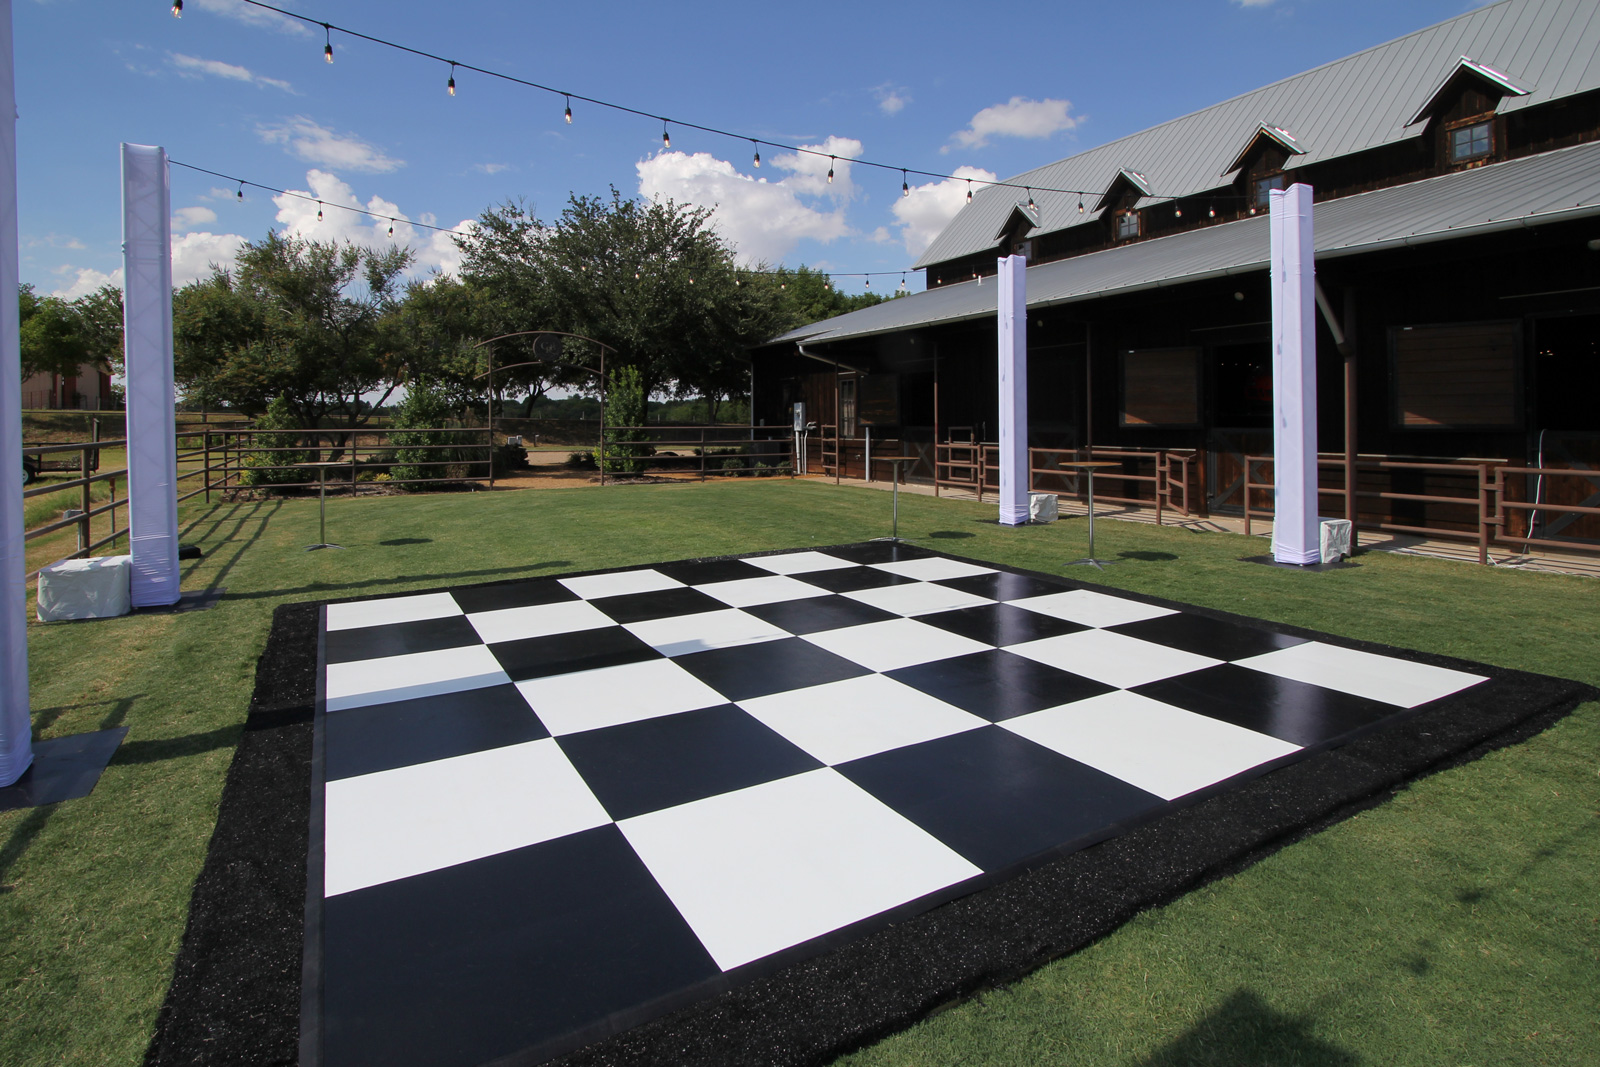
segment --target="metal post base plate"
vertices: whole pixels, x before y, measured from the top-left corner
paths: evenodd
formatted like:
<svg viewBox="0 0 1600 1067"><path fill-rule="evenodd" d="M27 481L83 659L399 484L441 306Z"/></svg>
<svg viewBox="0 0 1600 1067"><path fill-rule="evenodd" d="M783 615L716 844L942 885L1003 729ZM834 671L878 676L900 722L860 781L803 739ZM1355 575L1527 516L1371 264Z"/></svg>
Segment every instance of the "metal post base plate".
<svg viewBox="0 0 1600 1067"><path fill-rule="evenodd" d="M342 550L344 547L336 544L322 543L312 545L306 547L305 551L313 551L321 549L338 549Z"/></svg>
<svg viewBox="0 0 1600 1067"><path fill-rule="evenodd" d="M1103 560L1090 557L1071 561L1064 566L1085 565L1092 565L1100 569L1104 569L1107 565L1113 565L1122 562L1121 560Z"/></svg>

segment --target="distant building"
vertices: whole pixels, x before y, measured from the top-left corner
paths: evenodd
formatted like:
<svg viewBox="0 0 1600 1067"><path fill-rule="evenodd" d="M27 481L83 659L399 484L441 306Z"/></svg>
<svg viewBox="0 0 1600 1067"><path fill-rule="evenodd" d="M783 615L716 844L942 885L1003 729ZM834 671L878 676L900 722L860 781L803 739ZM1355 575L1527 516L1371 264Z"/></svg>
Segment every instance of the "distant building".
<svg viewBox="0 0 1600 1067"><path fill-rule="evenodd" d="M867 440L923 457L913 476L955 487L977 479L965 441L995 441L995 259L1009 253L1027 257L1031 446L1126 452L1125 478L1104 481L1106 495L1135 501L1186 493L1192 510L1240 511L1247 457L1271 453L1267 196L1299 181L1313 186L1319 291L1318 376L1324 514L1343 514L1345 477L1352 475L1364 524L1398 531L1476 530L1477 466L1435 471L1425 464L1489 458L1511 466L1600 467L1600 14L1593 0L1505 0L1155 127L973 191L973 197L918 260L928 291L792 330L754 352L754 419L784 425L796 400L820 426L810 454L855 477L863 473ZM1503 499L1594 506L1600 483L1580 477L1509 476ZM1511 509L1500 532L1546 539L1600 540L1600 519ZM1411 499L1466 494L1469 505ZM1066 486L1061 476L1044 476L1037 488Z"/></svg>
<svg viewBox="0 0 1600 1067"><path fill-rule="evenodd" d="M79 366L76 375L63 375L52 373L37 373L23 380L22 387L22 406L23 410L44 409L108 410L120 407L120 402L113 392L110 373L102 368L89 364Z"/></svg>

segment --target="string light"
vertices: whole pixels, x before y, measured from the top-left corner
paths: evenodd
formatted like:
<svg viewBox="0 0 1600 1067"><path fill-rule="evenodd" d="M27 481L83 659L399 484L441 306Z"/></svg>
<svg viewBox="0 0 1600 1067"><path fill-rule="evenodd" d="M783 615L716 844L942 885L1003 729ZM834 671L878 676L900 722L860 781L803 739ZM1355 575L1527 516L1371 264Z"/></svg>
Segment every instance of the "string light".
<svg viewBox="0 0 1600 1067"><path fill-rule="evenodd" d="M759 145L753 138L751 142L754 149L753 164L755 168L759 169L761 165L761 157L759 151Z"/></svg>
<svg viewBox="0 0 1600 1067"><path fill-rule="evenodd" d="M568 125L572 124L573 120L570 95L565 96L566 103L564 115L565 121Z"/></svg>
<svg viewBox="0 0 1600 1067"><path fill-rule="evenodd" d="M1080 216L1084 214L1085 210L1085 207L1081 193L1078 198L1077 211Z"/></svg>
<svg viewBox="0 0 1600 1067"><path fill-rule="evenodd" d="M971 185L971 178L967 179L966 201L969 205L972 202L973 196Z"/></svg>
<svg viewBox="0 0 1600 1067"><path fill-rule="evenodd" d="M317 221L319 222L323 221L323 206L320 200L318 204Z"/></svg>
<svg viewBox="0 0 1600 1067"><path fill-rule="evenodd" d="M1182 218L1182 211L1181 207L1175 207L1174 212L1174 218Z"/></svg>
<svg viewBox="0 0 1600 1067"><path fill-rule="evenodd" d="M868 290L871 287L870 276L865 279L865 286Z"/></svg>
<svg viewBox="0 0 1600 1067"><path fill-rule="evenodd" d="M664 149L670 149L671 146L670 137L667 125L667 120L663 119L663 128L662 141Z"/></svg>
<svg viewBox="0 0 1600 1067"><path fill-rule="evenodd" d="M394 235L394 221L392 218L389 220L388 235L391 239Z"/></svg>
<svg viewBox="0 0 1600 1067"><path fill-rule="evenodd" d="M1027 190L1028 197L1026 205L1029 211L1033 211L1037 209L1032 194L1031 189Z"/></svg>
<svg viewBox="0 0 1600 1067"><path fill-rule="evenodd" d="M908 182L907 171L902 167L902 174L903 178L902 187L902 197L909 197L910 192Z"/></svg>
<svg viewBox="0 0 1600 1067"><path fill-rule="evenodd" d="M331 26L327 23L322 23L325 33L325 42L324 57L326 62L330 64L334 63L334 55L331 43Z"/></svg>
<svg viewBox="0 0 1600 1067"><path fill-rule="evenodd" d="M834 180L834 167L835 157L830 156L830 165L827 174L827 180L828 184L832 184Z"/></svg>
<svg viewBox="0 0 1600 1067"><path fill-rule="evenodd" d="M1208 208L1208 217L1215 218L1215 209L1213 205Z"/></svg>
<svg viewBox="0 0 1600 1067"><path fill-rule="evenodd" d="M171 13L174 18L181 18L183 9L183 0L174 0L171 9Z"/></svg>
<svg viewBox="0 0 1600 1067"><path fill-rule="evenodd" d="M456 85L454 75L454 71L457 65L455 62L450 62L451 72L447 84L447 91L450 96L454 97L456 94Z"/></svg>
<svg viewBox="0 0 1600 1067"><path fill-rule="evenodd" d="M237 193L237 200L242 203L244 199L244 184L241 180Z"/></svg>

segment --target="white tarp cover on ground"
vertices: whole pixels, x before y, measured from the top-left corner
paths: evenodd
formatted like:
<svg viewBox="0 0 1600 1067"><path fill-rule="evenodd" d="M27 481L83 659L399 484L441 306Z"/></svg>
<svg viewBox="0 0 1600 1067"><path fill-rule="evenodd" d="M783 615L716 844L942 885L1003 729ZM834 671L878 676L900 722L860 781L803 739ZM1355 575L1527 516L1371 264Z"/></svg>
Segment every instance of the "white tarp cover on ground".
<svg viewBox="0 0 1600 1067"><path fill-rule="evenodd" d="M1316 361L1312 187L1302 183L1270 192L1271 278L1273 357L1275 507L1273 533L1273 557L1277 562L1301 565L1321 562L1318 504Z"/></svg>
<svg viewBox="0 0 1600 1067"><path fill-rule="evenodd" d="M999 523L1006 525L1022 525L1029 521L1029 491L1030 487L1028 441L1026 262L1024 256L1012 255L998 260L998 292L999 442L1000 486Z"/></svg>
<svg viewBox="0 0 1600 1067"><path fill-rule="evenodd" d="M18 301L19 270L17 237L16 124L11 0L0 0L0 787L10 785L27 770L32 760L26 636L26 600L23 508L20 351Z"/></svg>
<svg viewBox="0 0 1600 1067"><path fill-rule="evenodd" d="M176 456L173 373L169 169L164 148L122 144L124 200L124 286L130 546L133 566L131 588L133 607L169 606L180 599L176 499Z"/></svg>

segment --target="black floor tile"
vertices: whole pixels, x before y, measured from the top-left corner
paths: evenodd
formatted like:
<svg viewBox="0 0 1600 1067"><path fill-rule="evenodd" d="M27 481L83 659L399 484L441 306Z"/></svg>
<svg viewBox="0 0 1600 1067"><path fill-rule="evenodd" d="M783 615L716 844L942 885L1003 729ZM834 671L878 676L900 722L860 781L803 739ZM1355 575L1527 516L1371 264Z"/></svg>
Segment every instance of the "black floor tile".
<svg viewBox="0 0 1600 1067"><path fill-rule="evenodd" d="M994 725L894 750L837 766L836 770L983 869L996 871L1066 843L1087 843L1117 823L1163 804L1161 799L1116 778L1044 748Z"/></svg>
<svg viewBox="0 0 1600 1067"><path fill-rule="evenodd" d="M736 706L728 704L563 736L558 743L613 819L620 820L823 767L820 762Z"/></svg>
<svg viewBox="0 0 1600 1067"><path fill-rule="evenodd" d="M912 583L913 579L864 566L858 566L797 574L791 577L804 582L837 593L851 592L865 589Z"/></svg>
<svg viewBox="0 0 1600 1067"><path fill-rule="evenodd" d="M1216 659L1232 661L1305 643L1306 639L1282 634L1266 629L1223 622L1184 612L1107 628L1111 631Z"/></svg>
<svg viewBox="0 0 1600 1067"><path fill-rule="evenodd" d="M937 583L952 588L1000 601L1009 601L1063 592L1077 587L1063 583L1058 584L1034 577L1003 571L986 574L979 574L941 580Z"/></svg>
<svg viewBox="0 0 1600 1067"><path fill-rule="evenodd" d="M593 599L591 604L619 623L627 623L727 609L728 605L695 589L681 587Z"/></svg>
<svg viewBox="0 0 1600 1067"><path fill-rule="evenodd" d="M916 616L919 621L988 644L1002 647L1044 638L1079 632L1089 627L1006 604L998 603Z"/></svg>
<svg viewBox="0 0 1600 1067"><path fill-rule="evenodd" d="M502 685L326 713L323 721L325 744L324 768L327 781L377 772L545 738L549 733L514 686Z"/></svg>
<svg viewBox="0 0 1600 1067"><path fill-rule="evenodd" d="M324 903L323 1040L325 1067L380 1063L392 1067L467 1067L515 1054L718 974L717 967L614 824L589 831L331 898Z"/></svg>
<svg viewBox="0 0 1600 1067"><path fill-rule="evenodd" d="M871 673L865 668L798 637L695 653L678 657L674 661L729 699L734 701L851 678Z"/></svg>
<svg viewBox="0 0 1600 1067"><path fill-rule="evenodd" d="M626 664L660 657L661 653L619 626L615 626L523 639L488 646L509 676L515 681Z"/></svg>
<svg viewBox="0 0 1600 1067"><path fill-rule="evenodd" d="M751 606L742 609L747 613L795 634L806 634L901 618L897 614L841 596L833 595Z"/></svg>
<svg viewBox="0 0 1600 1067"><path fill-rule="evenodd" d="M1229 663L1143 685L1131 691L1152 699L1304 746L1323 743L1396 713L1393 705L1261 672Z"/></svg>
<svg viewBox="0 0 1600 1067"><path fill-rule="evenodd" d="M1019 656L998 648L885 672L887 676L953 705L995 722L1110 692L1114 687Z"/></svg>
<svg viewBox="0 0 1600 1067"><path fill-rule="evenodd" d="M509 608L542 605L580 599L552 577L522 582L500 583L451 589L451 594L463 611L469 614Z"/></svg>
<svg viewBox="0 0 1600 1067"><path fill-rule="evenodd" d="M896 562L927 558L938 554L911 544L881 541L827 549L825 554L865 565L870 564Z"/></svg>
<svg viewBox="0 0 1600 1067"><path fill-rule="evenodd" d="M434 619L328 631L325 638L325 659L329 664L431 651L482 643L481 639L468 620L462 615Z"/></svg>
<svg viewBox="0 0 1600 1067"><path fill-rule="evenodd" d="M659 564L652 567L656 571L689 585L699 585L772 576L772 572L740 560L711 560L706 561Z"/></svg>

